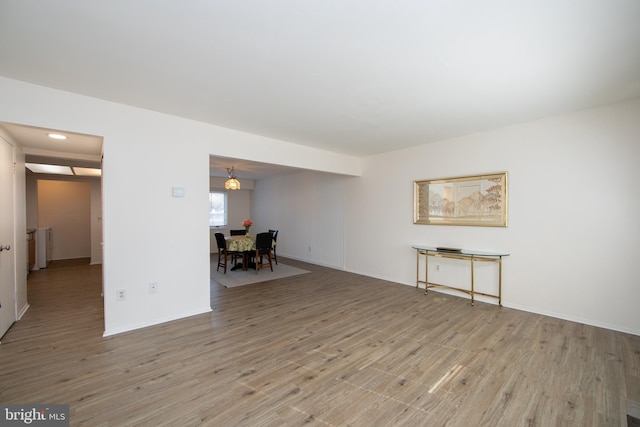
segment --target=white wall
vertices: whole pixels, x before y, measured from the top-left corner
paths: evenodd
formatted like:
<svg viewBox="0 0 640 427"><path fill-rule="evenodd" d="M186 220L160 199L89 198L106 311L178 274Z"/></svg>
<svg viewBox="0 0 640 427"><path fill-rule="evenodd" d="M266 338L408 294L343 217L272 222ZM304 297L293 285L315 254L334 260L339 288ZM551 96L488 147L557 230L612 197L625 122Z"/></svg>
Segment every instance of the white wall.
<svg viewBox="0 0 640 427"><path fill-rule="evenodd" d="M362 177L345 180L345 266L347 270L414 286L416 261L411 245L418 244L507 251L512 254L504 260L503 302L505 306L628 332L640 335L640 322L637 250L640 239L640 200L638 189L640 181L640 99L630 102L542 120L372 157L364 160ZM508 228L423 225L413 225L413 181L496 172L508 171ZM385 261L381 262L363 247L383 250Z"/></svg>
<svg viewBox="0 0 640 427"><path fill-rule="evenodd" d="M83 220L89 221L88 234L77 235L76 230L68 230L64 231L57 226L54 232L58 237L64 232L63 240L75 240L82 239L82 246L89 245L90 249L74 253L70 256L60 256L54 253L52 259L59 259L90 256L90 264L102 264L102 193L100 178L88 177L35 174L29 173L26 178L26 198L27 228L39 228L39 221L42 226L54 226L45 219L38 219L38 182L47 180L62 181L73 183L85 183L90 186L90 211ZM70 252L70 248L63 248L63 253Z"/></svg>
<svg viewBox="0 0 640 427"><path fill-rule="evenodd" d="M105 336L116 333L210 311L209 274L209 229L208 222L209 158L211 154L222 156L352 175L360 174L360 160L354 157L336 154L162 114L21 82L0 77L0 121L103 136L103 200L105 323ZM185 198L170 197L172 186L185 187ZM154 294L147 293L150 282L158 282L159 292ZM126 289L126 301L115 301L119 289Z"/></svg>
<svg viewBox="0 0 640 427"><path fill-rule="evenodd" d="M90 257L91 253L91 185L86 182L76 182L56 180L38 180L38 227L52 228L51 245L51 260L57 260Z"/></svg>
<svg viewBox="0 0 640 427"><path fill-rule="evenodd" d="M252 218L256 218L254 228L259 231L278 230L277 252L278 256L284 256L337 268L344 268L344 235L343 220L345 212L344 191L344 177L332 174L313 172L304 172L291 175L270 178L257 181L252 204L253 209Z"/></svg>

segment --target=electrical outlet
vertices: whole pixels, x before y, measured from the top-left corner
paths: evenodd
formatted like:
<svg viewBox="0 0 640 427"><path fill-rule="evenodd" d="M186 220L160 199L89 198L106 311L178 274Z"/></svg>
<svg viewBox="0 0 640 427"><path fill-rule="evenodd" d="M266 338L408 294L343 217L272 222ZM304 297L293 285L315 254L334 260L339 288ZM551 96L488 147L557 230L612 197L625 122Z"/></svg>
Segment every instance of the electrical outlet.
<svg viewBox="0 0 640 427"><path fill-rule="evenodd" d="M440 266L438 263L436 266L436 271L440 271Z"/></svg>
<svg viewBox="0 0 640 427"><path fill-rule="evenodd" d="M158 291L158 283L156 282L151 282L153 283L149 283L149 292L150 294L157 293Z"/></svg>
<svg viewBox="0 0 640 427"><path fill-rule="evenodd" d="M126 290L122 289L118 289L120 290L117 290L117 301L122 301L126 300Z"/></svg>

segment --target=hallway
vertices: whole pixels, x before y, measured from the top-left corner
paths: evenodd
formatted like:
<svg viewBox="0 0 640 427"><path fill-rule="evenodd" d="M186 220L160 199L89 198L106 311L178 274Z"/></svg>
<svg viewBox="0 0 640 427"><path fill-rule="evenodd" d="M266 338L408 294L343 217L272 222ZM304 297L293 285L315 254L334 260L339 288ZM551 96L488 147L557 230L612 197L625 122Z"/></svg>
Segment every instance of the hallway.
<svg viewBox="0 0 640 427"><path fill-rule="evenodd" d="M33 340L49 340L53 337L63 338L70 333L83 334L77 338L96 336L101 338L104 330L104 312L102 295L102 265L89 265L90 258L52 261L47 268L33 271L28 276L27 288L30 307L23 319L18 322L20 324L19 333L25 335L26 342ZM29 330L26 334L24 329ZM16 338L11 336L12 341Z"/></svg>

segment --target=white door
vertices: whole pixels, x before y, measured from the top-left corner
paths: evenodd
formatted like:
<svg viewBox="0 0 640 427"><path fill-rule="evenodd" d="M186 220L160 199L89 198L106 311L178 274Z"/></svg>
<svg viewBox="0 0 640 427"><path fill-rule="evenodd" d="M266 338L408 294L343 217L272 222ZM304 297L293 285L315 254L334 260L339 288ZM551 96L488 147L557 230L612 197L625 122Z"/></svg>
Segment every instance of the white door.
<svg viewBox="0 0 640 427"><path fill-rule="evenodd" d="M14 179L13 146L0 136L0 250L0 295L0 337L2 337L16 319L15 284L15 270L14 227Z"/></svg>

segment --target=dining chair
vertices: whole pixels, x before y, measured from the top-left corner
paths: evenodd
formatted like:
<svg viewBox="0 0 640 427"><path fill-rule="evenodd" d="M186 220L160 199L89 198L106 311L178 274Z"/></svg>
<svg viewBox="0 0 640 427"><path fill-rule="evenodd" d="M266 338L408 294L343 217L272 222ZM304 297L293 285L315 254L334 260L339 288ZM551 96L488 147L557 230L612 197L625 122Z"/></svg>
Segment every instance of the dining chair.
<svg viewBox="0 0 640 427"><path fill-rule="evenodd" d="M228 251L226 245L226 241L223 233L215 233L215 236L218 248L218 259L217 272L221 266L224 270L225 275L227 271L227 262L228 256L232 255L232 260L234 260L236 255L241 256L240 252L232 251Z"/></svg>
<svg viewBox="0 0 640 427"><path fill-rule="evenodd" d="M272 234L268 232L263 232L256 235L256 247L255 254L253 254L256 272L257 275L259 269L269 267L273 272L272 257ZM263 258L267 256L268 264L263 264Z"/></svg>
<svg viewBox="0 0 640 427"><path fill-rule="evenodd" d="M276 264L278 264L276 248L278 232L278 230L271 230L270 228L269 232L272 234L273 246L272 248L273 252L273 257L275 261Z"/></svg>
<svg viewBox="0 0 640 427"><path fill-rule="evenodd" d="M245 236L246 234L246 230L244 229L231 229L230 232L230 236ZM241 252L235 252L231 254L232 262L234 264L236 263L238 259L242 258L242 256Z"/></svg>

